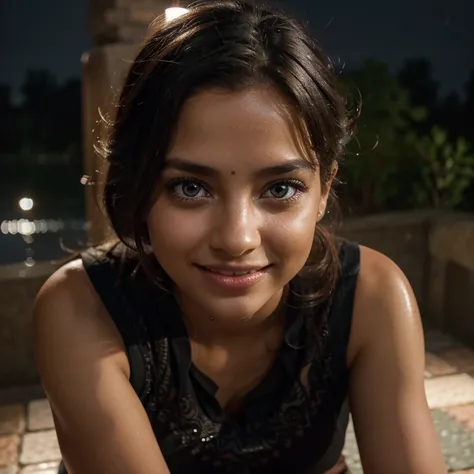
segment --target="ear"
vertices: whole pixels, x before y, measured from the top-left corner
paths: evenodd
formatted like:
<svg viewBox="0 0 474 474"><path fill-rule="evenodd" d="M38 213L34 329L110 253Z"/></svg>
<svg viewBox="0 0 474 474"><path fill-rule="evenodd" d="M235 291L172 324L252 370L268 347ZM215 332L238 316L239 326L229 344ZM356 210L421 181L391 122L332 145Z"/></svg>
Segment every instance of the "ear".
<svg viewBox="0 0 474 474"><path fill-rule="evenodd" d="M331 166L331 171L330 176L328 180L324 185L321 191L321 196L318 214L318 222L323 218L325 214L329 196L332 185L335 177L336 177L338 170L338 164L336 160L334 160Z"/></svg>

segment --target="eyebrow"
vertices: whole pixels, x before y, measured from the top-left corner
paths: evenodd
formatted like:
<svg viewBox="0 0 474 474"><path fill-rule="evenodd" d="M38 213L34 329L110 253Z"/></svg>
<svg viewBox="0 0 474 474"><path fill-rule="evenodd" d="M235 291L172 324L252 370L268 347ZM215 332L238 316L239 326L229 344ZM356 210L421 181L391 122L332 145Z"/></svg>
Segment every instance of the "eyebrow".
<svg viewBox="0 0 474 474"><path fill-rule="evenodd" d="M308 170L314 172L315 166L309 160L302 158L297 158L286 161L281 164L263 168L255 172L256 177L267 177L283 175L299 170ZM220 172L216 169L209 166L200 164L175 157L166 160L165 165L165 169L173 169L203 176L210 177L216 177L220 175Z"/></svg>

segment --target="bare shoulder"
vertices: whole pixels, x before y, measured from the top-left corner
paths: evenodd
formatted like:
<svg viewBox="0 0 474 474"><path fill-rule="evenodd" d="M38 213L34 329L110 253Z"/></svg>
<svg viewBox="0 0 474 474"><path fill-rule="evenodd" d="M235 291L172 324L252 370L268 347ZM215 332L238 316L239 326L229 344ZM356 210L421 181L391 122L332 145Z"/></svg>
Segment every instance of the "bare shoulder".
<svg viewBox="0 0 474 474"><path fill-rule="evenodd" d="M426 398L424 382L424 346L421 319L413 290L401 269L387 257L371 249L361 247L361 263L355 297L352 326L348 350L349 380L349 396L352 415L364 472L368 474L376 473L445 474L446 470Z"/></svg>
<svg viewBox="0 0 474 474"><path fill-rule="evenodd" d="M377 297L385 293L382 283L390 286L389 291L395 287L399 289L409 284L403 272L394 261L385 255L375 250L364 246L360 246L361 262L358 287L358 291L362 291L366 297Z"/></svg>
<svg viewBox="0 0 474 474"><path fill-rule="evenodd" d="M33 328L35 348L35 355L41 376L47 388L49 384L54 382L51 378L56 363L59 359L64 362L73 355L76 350L89 351L90 357L102 357L100 347L113 348L122 369L127 372L128 366L122 341L118 332L88 277L81 260L79 259L70 262L57 270L45 283L38 293L33 313Z"/></svg>
<svg viewBox="0 0 474 474"><path fill-rule="evenodd" d="M34 325L35 355L42 383L52 408L56 431L63 458L69 473L106 473L123 474L132 472L138 474L169 473L154 435L146 413L129 380L130 370L123 343L117 330L90 281L81 261L74 261L61 268L48 279L38 295L33 315Z"/></svg>
<svg viewBox="0 0 474 474"><path fill-rule="evenodd" d="M387 339L413 337L422 344L422 327L417 302L410 284L404 273L395 262L381 253L361 245L361 262L354 305L353 324L349 349L349 359L353 359L357 352L368 345Z"/></svg>
<svg viewBox="0 0 474 474"><path fill-rule="evenodd" d="M47 318L55 318L54 314L43 309L53 309L59 307L64 308L64 304L70 310L91 309L96 310L100 308L100 300L91 283L80 259L76 259L59 268L48 279L42 287L37 296L35 307L35 315L38 314L42 319Z"/></svg>

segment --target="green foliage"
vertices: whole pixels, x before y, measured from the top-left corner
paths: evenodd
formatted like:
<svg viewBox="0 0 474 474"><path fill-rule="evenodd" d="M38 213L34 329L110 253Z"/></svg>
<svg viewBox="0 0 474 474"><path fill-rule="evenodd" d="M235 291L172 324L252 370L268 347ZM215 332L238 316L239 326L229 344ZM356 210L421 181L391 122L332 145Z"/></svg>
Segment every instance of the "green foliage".
<svg viewBox="0 0 474 474"><path fill-rule="evenodd" d="M352 108L358 110L359 105L357 101L361 99L361 113L357 123L354 140L349 146L342 170L349 202L353 212L364 214L386 210L418 207L442 209L453 209L461 207L470 190L474 189L474 157L467 140L447 131L443 127L431 125L438 121L426 108L414 106L408 91L401 87L398 79L392 75L384 63L368 60L361 69L349 73L343 78ZM435 92L433 88L431 100L435 100ZM421 99L414 102L421 103Z"/></svg>
<svg viewBox="0 0 474 474"><path fill-rule="evenodd" d="M399 174L405 170L410 173L410 163L406 158L406 143L405 136L409 133L411 124L426 119L426 111L422 108L415 108L411 106L408 92L401 88L397 80L390 72L386 64L369 59L361 69L349 73L344 78L347 91L352 101L352 109L358 107L357 100L361 98L361 114L357 121L357 127L354 140L349 146L343 169L343 178L347 185L347 192L359 212L365 213L378 211L387 207L400 194L402 182Z"/></svg>
<svg viewBox="0 0 474 474"><path fill-rule="evenodd" d="M413 185L413 204L418 207L433 207L437 209L454 209L461 204L467 190L474 182L474 157L467 141L463 138L458 138L454 143L450 142L447 132L436 125L429 135L420 138L413 134L409 136L409 143L411 143L421 159L421 179Z"/></svg>

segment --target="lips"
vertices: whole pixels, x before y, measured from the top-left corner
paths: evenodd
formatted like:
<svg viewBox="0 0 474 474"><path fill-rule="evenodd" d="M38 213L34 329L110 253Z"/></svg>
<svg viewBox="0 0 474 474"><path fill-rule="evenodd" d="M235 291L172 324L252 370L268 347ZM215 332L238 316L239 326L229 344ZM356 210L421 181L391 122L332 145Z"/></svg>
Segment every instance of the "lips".
<svg viewBox="0 0 474 474"><path fill-rule="evenodd" d="M250 275L264 270L270 265L255 266L243 268L225 267L215 266L197 265L202 269L212 273L227 276L237 276Z"/></svg>
<svg viewBox="0 0 474 474"><path fill-rule="evenodd" d="M196 265L204 279L210 287L229 294L238 295L245 293L258 283L266 278L268 274L268 269L270 265L239 266L219 265Z"/></svg>

